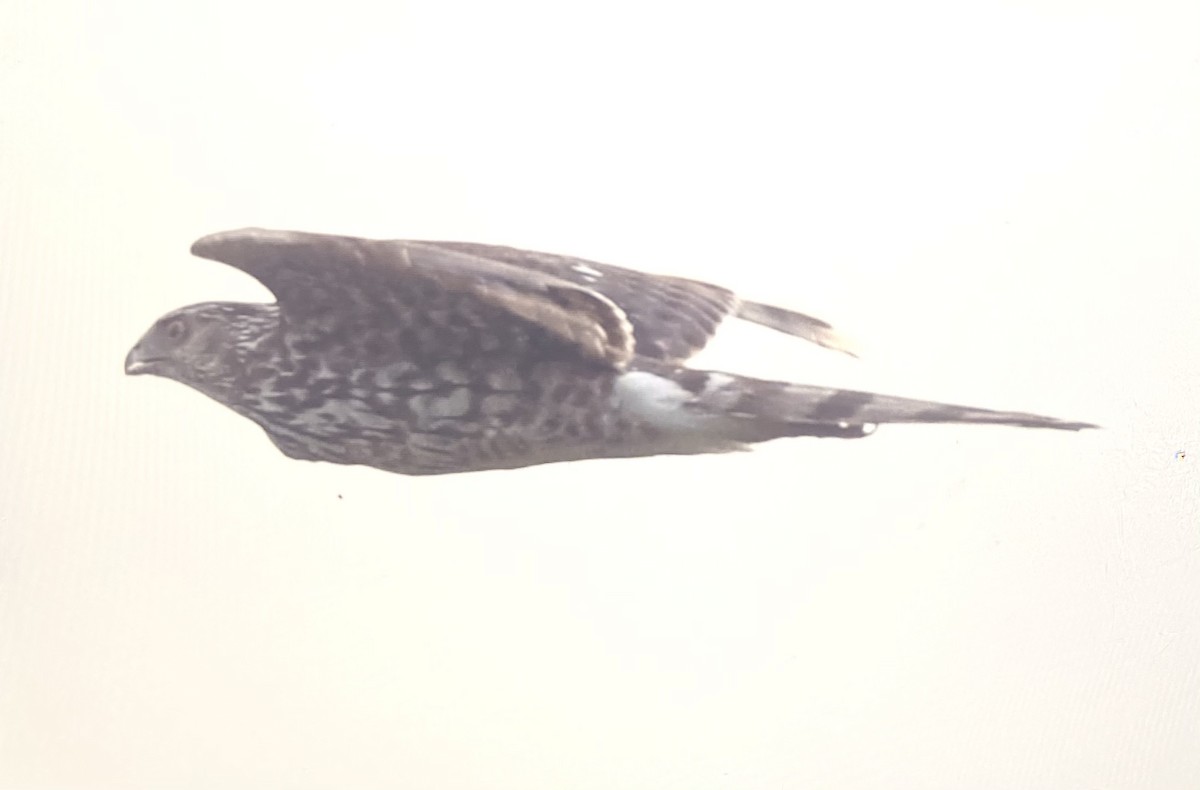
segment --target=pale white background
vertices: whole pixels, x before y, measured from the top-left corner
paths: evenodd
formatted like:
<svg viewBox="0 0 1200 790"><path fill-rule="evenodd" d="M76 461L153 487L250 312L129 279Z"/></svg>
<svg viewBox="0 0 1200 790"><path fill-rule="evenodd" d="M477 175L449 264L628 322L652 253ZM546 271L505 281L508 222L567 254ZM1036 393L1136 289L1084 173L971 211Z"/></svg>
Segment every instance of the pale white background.
<svg viewBox="0 0 1200 790"><path fill-rule="evenodd" d="M536 3L3 3L0 66L0 787L857 788L1200 788L1200 365L1200 11L1194 2ZM708 279L831 319L863 342L864 360L841 359L761 332L733 333L708 360L763 375L862 386L1103 423L1105 431L1075 434L967 427L887 427L865 442L780 441L749 455L597 462L426 480L285 460L253 425L176 383L121 375L124 352L161 312L202 299L262 299L266 292L237 272L186 254L203 233L249 224L351 234L502 242Z"/></svg>

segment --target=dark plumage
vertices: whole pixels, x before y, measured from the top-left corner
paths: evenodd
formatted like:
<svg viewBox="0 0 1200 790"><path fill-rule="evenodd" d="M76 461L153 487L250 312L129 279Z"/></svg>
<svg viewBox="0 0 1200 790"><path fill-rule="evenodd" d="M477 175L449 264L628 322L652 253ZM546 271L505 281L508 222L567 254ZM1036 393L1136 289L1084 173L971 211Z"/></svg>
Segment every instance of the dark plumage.
<svg viewBox="0 0 1200 790"><path fill-rule="evenodd" d="M126 373L159 375L185 383L258 423L285 454L294 458L366 465L404 474L431 474L514 467L595 457L721 452L784 436L862 437L880 422L964 422L1075 430L1094 426L1027 414L984 410L866 393L768 381L681 367L730 315L753 321L831 348L849 351L828 323L798 313L739 299L723 287L554 255L462 242L379 241L293 232L250 229L209 235L193 244L192 253L233 265L260 280L276 295L277 304L204 303L182 308L160 318L127 355Z"/></svg>

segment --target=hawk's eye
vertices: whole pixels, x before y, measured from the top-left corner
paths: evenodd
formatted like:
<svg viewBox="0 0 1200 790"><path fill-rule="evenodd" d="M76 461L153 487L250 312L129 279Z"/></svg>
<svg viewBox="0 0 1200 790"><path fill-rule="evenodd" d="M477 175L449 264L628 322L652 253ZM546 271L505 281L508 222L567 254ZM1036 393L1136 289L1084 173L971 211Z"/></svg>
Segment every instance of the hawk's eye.
<svg viewBox="0 0 1200 790"><path fill-rule="evenodd" d="M175 319L168 324L166 328L166 334L169 339L177 341L181 339L185 336L187 329L185 322L181 319Z"/></svg>

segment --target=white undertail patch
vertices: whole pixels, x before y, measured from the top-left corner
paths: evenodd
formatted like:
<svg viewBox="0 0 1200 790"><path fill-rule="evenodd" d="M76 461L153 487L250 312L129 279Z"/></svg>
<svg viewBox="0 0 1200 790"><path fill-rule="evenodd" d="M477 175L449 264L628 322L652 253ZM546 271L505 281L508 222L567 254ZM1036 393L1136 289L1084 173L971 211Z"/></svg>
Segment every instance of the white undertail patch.
<svg viewBox="0 0 1200 790"><path fill-rule="evenodd" d="M656 427L678 436L694 435L698 441L710 439L727 420L729 415L724 413L739 397L735 377L719 373L709 373L703 389L699 394L691 392L672 380L656 374L643 371L630 371L617 378L614 391L620 410Z"/></svg>
<svg viewBox="0 0 1200 790"><path fill-rule="evenodd" d="M687 430L696 424L696 415L688 413L684 405L696 397L675 382L652 373L641 371L631 371L618 376L614 386L614 393L619 409L651 425L670 430Z"/></svg>

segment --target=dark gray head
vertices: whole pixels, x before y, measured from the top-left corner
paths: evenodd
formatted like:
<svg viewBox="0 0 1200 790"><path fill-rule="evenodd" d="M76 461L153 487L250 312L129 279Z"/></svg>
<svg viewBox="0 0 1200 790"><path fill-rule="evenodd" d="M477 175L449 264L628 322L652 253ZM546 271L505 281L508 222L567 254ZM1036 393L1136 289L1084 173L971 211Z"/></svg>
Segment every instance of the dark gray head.
<svg viewBox="0 0 1200 790"><path fill-rule="evenodd" d="M130 375L151 374L176 380L223 400L244 370L245 353L255 340L278 325L277 307L273 305L209 302L184 307L168 313L157 320L128 353L125 362L125 372Z"/></svg>

